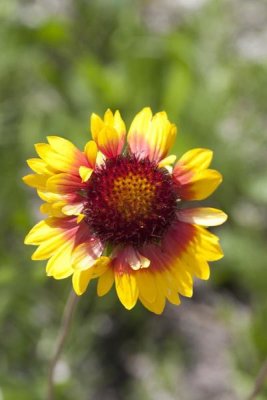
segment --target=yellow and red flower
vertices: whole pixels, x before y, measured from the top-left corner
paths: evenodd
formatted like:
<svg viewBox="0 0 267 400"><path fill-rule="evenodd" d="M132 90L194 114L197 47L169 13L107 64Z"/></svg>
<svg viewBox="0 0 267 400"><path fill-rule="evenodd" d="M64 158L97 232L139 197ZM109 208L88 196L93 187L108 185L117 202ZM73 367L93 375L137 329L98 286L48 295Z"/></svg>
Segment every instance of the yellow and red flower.
<svg viewBox="0 0 267 400"><path fill-rule="evenodd" d="M188 297L192 296L194 276L208 280L210 272L208 262L220 259L223 255L216 236L205 228L222 224L228 217L221 211L210 207L184 208L183 202L206 199L222 181L221 173L209 168L212 158L212 151L205 149L194 149L187 152L175 163L176 157L168 154L176 136L176 126L170 123L164 111L153 115L149 108L145 108L134 117L126 139L126 127L118 111L113 114L109 109L102 119L94 113L91 117L91 130L93 139L87 143L83 151L78 150L70 141L59 137L48 137L48 143L36 144L36 151L40 158L28 159L28 164L35 173L24 177L25 183L37 189L39 196L45 201L40 210L49 216L34 226L25 239L25 243L39 246L32 256L34 260L49 259L46 269L47 275L59 280L71 276L75 292L79 295L84 294L91 279L98 278L97 293L102 296L109 292L115 282L117 294L124 307L131 310L138 300L149 310L158 314L162 313L167 300L177 306L180 302L179 294Z"/></svg>

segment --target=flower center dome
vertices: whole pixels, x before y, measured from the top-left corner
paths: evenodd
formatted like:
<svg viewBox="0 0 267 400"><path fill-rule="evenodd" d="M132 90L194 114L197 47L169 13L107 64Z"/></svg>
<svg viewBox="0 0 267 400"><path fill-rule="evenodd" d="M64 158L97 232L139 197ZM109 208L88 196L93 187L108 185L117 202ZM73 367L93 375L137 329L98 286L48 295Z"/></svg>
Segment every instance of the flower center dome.
<svg viewBox="0 0 267 400"><path fill-rule="evenodd" d="M126 155L109 159L102 165L96 168L89 181L86 196L86 202L84 212L86 221L94 233L104 242L112 244L130 244L138 246L150 242L156 242L160 240L163 234L175 217L177 197L171 176L166 169L161 169L148 159L139 160L134 156Z"/></svg>

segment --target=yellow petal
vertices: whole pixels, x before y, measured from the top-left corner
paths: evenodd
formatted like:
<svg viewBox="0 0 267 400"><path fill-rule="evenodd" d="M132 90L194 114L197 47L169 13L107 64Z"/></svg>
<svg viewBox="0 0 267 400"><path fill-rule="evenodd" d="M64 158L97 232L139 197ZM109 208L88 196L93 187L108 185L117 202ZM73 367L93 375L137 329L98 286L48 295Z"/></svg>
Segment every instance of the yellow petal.
<svg viewBox="0 0 267 400"><path fill-rule="evenodd" d="M63 232L61 235L59 234L48 239L42 242L37 249L32 255L32 260L44 260L49 258L54 255L55 252L64 245L66 241Z"/></svg>
<svg viewBox="0 0 267 400"><path fill-rule="evenodd" d="M33 158L27 160L27 163L32 170L38 174L48 175L52 175L55 171L53 168L49 167L45 161L39 158Z"/></svg>
<svg viewBox="0 0 267 400"><path fill-rule="evenodd" d="M208 168L211 162L213 157L213 153L211 150L203 148L197 148L188 151L181 157L177 164L184 166L187 169L200 171L201 170Z"/></svg>
<svg viewBox="0 0 267 400"><path fill-rule="evenodd" d="M137 301L138 297L138 289L136 279L134 275L132 274L124 273L122 274L115 274L115 281L117 294L121 302L124 306L128 310L132 309L135 305Z"/></svg>
<svg viewBox="0 0 267 400"><path fill-rule="evenodd" d="M159 315L163 313L166 303L166 298L164 293L158 291L155 301L153 303L153 312Z"/></svg>
<svg viewBox="0 0 267 400"><path fill-rule="evenodd" d="M68 204L63 206L62 210L65 215L70 215L68 216L75 215L80 215L80 214L84 207L84 205L81 201L81 203Z"/></svg>
<svg viewBox="0 0 267 400"><path fill-rule="evenodd" d="M97 241L97 243L91 240L92 241L85 242L76 247L73 251L72 256L72 263L73 269L78 270L86 270L93 266L98 258L101 254L102 253L102 249L101 245Z"/></svg>
<svg viewBox="0 0 267 400"><path fill-rule="evenodd" d="M165 283L161 278L161 274L159 273L155 273L154 275L155 283L157 288L157 292L156 297L153 303L151 303L153 312L157 314L161 314L163 311L165 307L166 301L166 288ZM144 299L142 296L142 301L143 303ZM147 306L148 302L147 301L146 306L148 308ZM141 296L140 299L141 301Z"/></svg>
<svg viewBox="0 0 267 400"><path fill-rule="evenodd" d="M130 127L127 139L131 152L135 154L139 157L143 158L149 155L149 147L147 135L148 130L151 123L152 116L152 112L150 108L146 107L139 112L135 117Z"/></svg>
<svg viewBox="0 0 267 400"><path fill-rule="evenodd" d="M152 302L149 302L140 294L139 298L144 307L148 309L150 311L158 315L159 315L163 312L162 307L158 307L158 303L157 305L156 301Z"/></svg>
<svg viewBox="0 0 267 400"><path fill-rule="evenodd" d="M82 271L74 271L73 273L72 280L73 288L74 290L77 295L82 295L86 290L88 286L91 279L92 272L89 268L88 270Z"/></svg>
<svg viewBox="0 0 267 400"><path fill-rule="evenodd" d="M114 157L120 154L123 148L126 134L126 130L125 125L120 115L119 111L116 111L114 115L109 108L105 113L104 118L104 122L100 117L95 114L92 114L91 119L91 128L93 139L95 140L100 151L108 157Z"/></svg>
<svg viewBox="0 0 267 400"><path fill-rule="evenodd" d="M188 271L193 275L200 279L204 280L208 280L210 276L210 269L208 263L204 260L200 258L198 258L188 250L188 251L181 256L181 261L186 264Z"/></svg>
<svg viewBox="0 0 267 400"><path fill-rule="evenodd" d="M156 281L158 289L158 299L161 299L160 295L166 297L172 304L176 304L176 305L180 304L180 300L173 280L171 276L167 270L160 273L156 273L155 276ZM164 309L165 303L164 301L164 307L163 304L162 305Z"/></svg>
<svg viewBox="0 0 267 400"><path fill-rule="evenodd" d="M200 208L186 209L180 210L178 214L179 214L179 220L183 222L205 226L215 226L220 225L226 221L227 220L227 216L225 213L218 209L205 207L198 207Z"/></svg>
<svg viewBox="0 0 267 400"><path fill-rule="evenodd" d="M114 117L112 111L109 109L107 109L104 115L104 121L105 125L107 125L111 127L113 127L114 123Z"/></svg>
<svg viewBox="0 0 267 400"><path fill-rule="evenodd" d="M176 127L170 123L165 112L158 112L152 119L152 113L150 108L144 108L134 119L131 125L128 136L128 142L131 152L135 154L140 158L149 157L150 161L158 162L164 158L173 144L176 136Z"/></svg>
<svg viewBox="0 0 267 400"><path fill-rule="evenodd" d="M75 160L75 154L74 150L73 152L67 151L65 155L64 152L64 148L62 148L62 154L59 153L52 149L52 148L49 144L43 143L39 143L35 145L36 153L51 167L59 171L65 172L69 172L73 166L73 164Z"/></svg>
<svg viewBox="0 0 267 400"><path fill-rule="evenodd" d="M165 112L161 112L156 114L153 118L147 134L149 138L149 142L150 152L149 157L150 161L154 161L158 162L166 156L173 144L175 140L177 131L176 126L170 123Z"/></svg>
<svg viewBox="0 0 267 400"><path fill-rule="evenodd" d="M45 203L40 206L40 212L44 214L48 214L50 216L60 218L65 217L65 215L62 211L62 208L65 204L64 200L60 202L50 203Z"/></svg>
<svg viewBox="0 0 267 400"><path fill-rule="evenodd" d="M74 270L73 275L72 281L74 290L75 291L77 295L82 295L86 290L91 279L96 278L102 275L106 270L106 268L110 260L107 261L107 257L103 257L100 259L96 260L95 264L92 267L85 270Z"/></svg>
<svg viewBox="0 0 267 400"><path fill-rule="evenodd" d="M30 231L26 237L24 243L26 244L30 244L37 245L41 243L43 241L56 236L57 234L61 234L62 232L63 231L58 228L52 227L50 221L53 221L53 219L49 219L47 220L43 220L36 224Z"/></svg>
<svg viewBox="0 0 267 400"><path fill-rule="evenodd" d="M77 148L73 143L66 139L61 137L55 136L48 136L47 139L51 147L54 151L67 157L70 158L74 157L75 153L80 152Z"/></svg>
<svg viewBox="0 0 267 400"><path fill-rule="evenodd" d="M98 150L96 161L96 165L99 166L103 165L106 159L105 155L99 151Z"/></svg>
<svg viewBox="0 0 267 400"><path fill-rule="evenodd" d="M85 217L85 215L83 214L79 214L77 218L77 223L79 224Z"/></svg>
<svg viewBox="0 0 267 400"><path fill-rule="evenodd" d="M146 107L141 110L134 118L129 130L128 139L130 146L131 149L134 153L135 151L136 150L131 148L131 143L138 145L138 139L146 136L149 127L151 122L152 116L152 112L150 108Z"/></svg>
<svg viewBox="0 0 267 400"><path fill-rule="evenodd" d="M99 277L97 287L97 292L98 296L103 296L107 293L109 292L113 285L114 281L114 273L112 269L113 268L109 268Z"/></svg>
<svg viewBox="0 0 267 400"><path fill-rule="evenodd" d="M91 168L94 168L96 162L97 154L97 146L95 142L93 141L89 141L85 146L84 152Z"/></svg>
<svg viewBox="0 0 267 400"><path fill-rule="evenodd" d="M131 246L129 246L124 249L125 259L125 260L133 270L138 270L144 268L148 268L150 265L150 260L142 255L135 249Z"/></svg>
<svg viewBox="0 0 267 400"><path fill-rule="evenodd" d="M193 291L193 282L191 274L186 270L186 266L182 264L180 260L177 260L174 266L172 267L171 272L172 273L179 293L184 296L187 297L192 297Z"/></svg>
<svg viewBox="0 0 267 400"><path fill-rule="evenodd" d="M93 113L91 116L91 131L93 139L97 142L99 132L103 129L104 125L104 123L101 118L97 115Z"/></svg>
<svg viewBox="0 0 267 400"><path fill-rule="evenodd" d="M181 304L180 303L180 299L178 294L178 290L179 286L175 280L173 275L170 271L169 269L162 274L165 279L166 283L166 296L170 303L177 305Z"/></svg>
<svg viewBox="0 0 267 400"><path fill-rule="evenodd" d="M167 287L166 293L166 297L171 304L178 305L181 303L180 298L178 293L171 288L169 287Z"/></svg>
<svg viewBox="0 0 267 400"><path fill-rule="evenodd" d="M222 181L222 175L218 171L209 169L200 171L194 175L188 183L188 184L183 186L183 191L188 189L189 193L186 199L191 200L201 200L205 199L213 193Z"/></svg>
<svg viewBox="0 0 267 400"><path fill-rule="evenodd" d="M87 182L91 176L93 172L93 169L83 166L79 167L79 174L82 179L82 182Z"/></svg>
<svg viewBox="0 0 267 400"><path fill-rule="evenodd" d="M50 177L47 181L47 185L46 186L48 191L61 193L64 194L71 192L75 192L80 190L83 186L80 178L76 176L69 174L65 173L61 173Z"/></svg>
<svg viewBox="0 0 267 400"><path fill-rule="evenodd" d="M39 196L43 201L51 203L51 202L55 202L61 200L59 199L63 199L64 196L61 194L46 191L38 190L37 191L37 192Z"/></svg>
<svg viewBox="0 0 267 400"><path fill-rule="evenodd" d="M137 284L139 289L140 295L147 301L151 303L155 301L157 293L157 289L154 276L151 272L144 270L136 272L136 276Z"/></svg>
<svg viewBox="0 0 267 400"><path fill-rule="evenodd" d="M207 230L206 229L199 226L196 226L197 234L195 241L196 247L194 251L196 254L209 261L215 261L221 259L224 255L222 250L219 244L219 240L218 237Z"/></svg>
<svg viewBox="0 0 267 400"><path fill-rule="evenodd" d="M22 178L25 184L26 184L29 186L36 188L40 190L45 190L46 188L46 184L49 177L49 175L30 174L30 175L25 176Z"/></svg>
<svg viewBox="0 0 267 400"><path fill-rule="evenodd" d="M92 278L98 278L104 274L107 270L111 268L111 260L110 258L105 256L102 256L98 258L92 266L91 268L92 270Z"/></svg>
<svg viewBox="0 0 267 400"><path fill-rule="evenodd" d="M47 274L48 276L52 276L56 279L63 279L68 277L72 275L73 271L71 267L71 260L72 244L68 243L67 243L61 247L50 259L47 264L46 269Z"/></svg>
<svg viewBox="0 0 267 400"><path fill-rule="evenodd" d="M115 130L119 133L120 138L124 137L126 134L126 129L125 124L121 117L120 112L117 110L114 115L113 128L114 126Z"/></svg>
<svg viewBox="0 0 267 400"><path fill-rule="evenodd" d="M110 158L119 155L122 147L121 148L120 141L120 137L118 133L114 128L107 126L106 126L99 132L98 136L97 143L99 149L105 156Z"/></svg>
<svg viewBox="0 0 267 400"><path fill-rule="evenodd" d="M158 163L158 167L161 168L168 166L169 166L175 162L176 158L176 156L174 155L170 155L168 156L163 159Z"/></svg>

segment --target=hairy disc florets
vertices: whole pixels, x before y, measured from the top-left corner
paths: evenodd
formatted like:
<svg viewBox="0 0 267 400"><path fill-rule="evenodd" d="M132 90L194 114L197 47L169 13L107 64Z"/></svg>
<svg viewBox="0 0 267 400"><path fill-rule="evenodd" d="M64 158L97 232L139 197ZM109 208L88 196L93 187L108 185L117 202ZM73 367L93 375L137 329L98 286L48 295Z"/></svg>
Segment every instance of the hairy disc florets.
<svg viewBox="0 0 267 400"><path fill-rule="evenodd" d="M96 168L90 179L86 193L86 203L84 211L86 221L94 233L104 242L112 244L130 244L138 246L151 242L156 242L160 240L163 234L175 217L177 198L172 178L166 169L158 168L156 164L147 158L140 160L136 157L131 155L127 155L107 159L104 164Z"/></svg>

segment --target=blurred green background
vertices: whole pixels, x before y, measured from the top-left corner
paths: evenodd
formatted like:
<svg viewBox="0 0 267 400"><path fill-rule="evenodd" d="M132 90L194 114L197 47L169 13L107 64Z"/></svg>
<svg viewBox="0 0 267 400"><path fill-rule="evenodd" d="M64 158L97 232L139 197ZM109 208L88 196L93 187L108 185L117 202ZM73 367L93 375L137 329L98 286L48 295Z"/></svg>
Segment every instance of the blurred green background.
<svg viewBox="0 0 267 400"><path fill-rule="evenodd" d="M23 246L23 238L32 225L42 217L38 212L40 203L33 191L22 184L21 177L29 172L24 161L34 155L33 145L54 134L68 138L81 147L89 137L88 122L91 112L102 114L106 108L120 109L128 125L132 118L143 106L150 105L154 112L164 109L180 129L175 150L178 155L193 147L210 147L215 153L213 166L224 174L224 182L217 192L205 204L221 208L229 214L229 222L214 231L221 237L225 258L212 266L211 279L207 282L195 282L194 299L185 299L179 308L170 305L159 318L139 306L129 313L120 305L113 291L103 298L97 299L94 284L80 300L71 332L56 372L57 399L136 400L243 400L253 385L256 374L267 354L267 271L266 258L267 214L267 134L266 130L267 78L267 4L265 0L98 0L0 0L0 164L1 170L0 343L0 400L42 400L46 389L47 363L52 351L64 306L71 284L70 280L56 281L45 277L45 262L32 262L30 258L33 248ZM258 399L267 399L266 388Z"/></svg>

